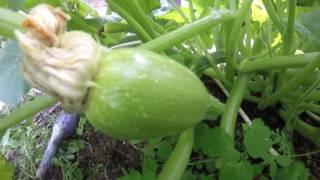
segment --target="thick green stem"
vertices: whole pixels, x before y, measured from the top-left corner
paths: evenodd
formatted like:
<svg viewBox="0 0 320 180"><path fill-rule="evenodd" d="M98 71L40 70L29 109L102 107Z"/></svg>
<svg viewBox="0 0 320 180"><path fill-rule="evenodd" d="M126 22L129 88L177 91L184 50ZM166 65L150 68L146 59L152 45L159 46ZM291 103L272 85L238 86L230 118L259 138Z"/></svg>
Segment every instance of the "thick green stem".
<svg viewBox="0 0 320 180"><path fill-rule="evenodd" d="M16 12L0 7L0 35L3 36L14 39L15 38L14 31L16 30L23 31L22 23L25 17L22 15Z"/></svg>
<svg viewBox="0 0 320 180"><path fill-rule="evenodd" d="M226 59L227 67L226 72L227 80L231 82L233 82L235 71L237 64L235 60L234 59L236 52L236 45L240 34L240 30L246 17L247 16L250 9L250 6L253 0L245 0L242 4L241 10L240 8L239 11L238 11L236 19L234 21L230 35L228 40L228 44L226 54Z"/></svg>
<svg viewBox="0 0 320 180"><path fill-rule="evenodd" d="M98 30L94 27L88 24L84 19L85 18L78 17L80 16L76 14L78 13L70 12L69 13L69 14L71 18L71 22L78 25L76 26L79 26L79 30L80 29L83 31L90 33L92 35L96 35L97 31Z"/></svg>
<svg viewBox="0 0 320 180"><path fill-rule="evenodd" d="M247 87L250 77L250 75L245 73L246 74L240 74L238 78L234 84L232 88L228 99L226 104L226 108L222 116L220 126L222 128L233 138L234 138L235 128L236 121L238 112L242 101L246 93Z"/></svg>
<svg viewBox="0 0 320 180"><path fill-rule="evenodd" d="M307 110L314 112L319 113L320 113L320 105L316 104L303 102L304 103L300 103L298 107L300 109L308 111Z"/></svg>
<svg viewBox="0 0 320 180"><path fill-rule="evenodd" d="M171 153L169 158L164 165L157 179L160 180L180 180L187 166L192 150L194 138L194 131L192 128L181 133L175 148L172 153Z"/></svg>
<svg viewBox="0 0 320 180"><path fill-rule="evenodd" d="M320 101L320 91L318 90L314 90L316 91L311 92L305 100L308 101L316 101L314 102ZM290 99L294 99L298 98L304 94L300 91L296 91L294 92L289 93L285 96L288 97Z"/></svg>
<svg viewBox="0 0 320 180"><path fill-rule="evenodd" d="M172 0L168 0L169 2L174 8L178 13L184 20L186 23L190 23L190 21L188 17L183 13L179 6L177 6L176 2ZM190 8L190 5L189 6Z"/></svg>
<svg viewBox="0 0 320 180"><path fill-rule="evenodd" d="M242 61L238 67L238 70L244 72L250 72L255 71L266 70L284 68L288 68L303 67L316 60L320 58L320 52L314 52L312 53L308 53L295 55L283 56L278 56L263 58L256 59L251 61L250 60L246 60Z"/></svg>
<svg viewBox="0 0 320 180"><path fill-rule="evenodd" d="M296 116L293 116L295 124L294 125L294 129L298 132L303 136L306 138L311 140L316 146L320 148L320 128L312 126L306 123ZM287 114L283 111L281 111L280 114L282 118L286 121L287 119Z"/></svg>
<svg viewBox="0 0 320 180"><path fill-rule="evenodd" d="M279 100L282 96L283 97L289 92L301 84L304 80L305 79L307 79L310 74L311 73L315 70L314 69L318 67L320 63L320 59L318 57L317 60L313 61L310 63L302 70L298 73L288 82L284 85L279 88L275 93L268 97L260 103L258 107L261 109L263 109Z"/></svg>
<svg viewBox="0 0 320 180"><path fill-rule="evenodd" d="M27 118L44 109L56 103L56 100L49 96L41 96L39 97L38 97L34 100L26 103L12 112L7 116L4 118L0 120L0 132L4 132L7 128L9 128Z"/></svg>
<svg viewBox="0 0 320 180"><path fill-rule="evenodd" d="M275 26L279 31L279 32L283 33L285 29L285 25L281 21L275 9L271 0L262 0L265 7L267 11L268 15L271 20L275 25Z"/></svg>
<svg viewBox="0 0 320 180"><path fill-rule="evenodd" d="M116 12L126 20L137 32L142 38L144 41L148 41L152 40L152 38L144 29L137 21L126 12L123 8L113 1L108 1L108 4L111 9Z"/></svg>
<svg viewBox="0 0 320 180"><path fill-rule="evenodd" d="M145 13L139 4L137 0L128 0L123 2L125 2L125 5L120 6L123 7L128 10L129 10L129 14L130 14L134 17L136 21L138 21L141 26L145 29L152 38L155 38L156 36L156 35L150 20L148 16ZM117 2L121 2L119 1L114 1Z"/></svg>
<svg viewBox="0 0 320 180"><path fill-rule="evenodd" d="M234 13L230 12L232 11L221 10L219 15L215 14L205 17L191 23L173 31L159 37L140 46L140 48L142 48L153 51L160 52L173 46L192 37L192 36L196 35L201 32L206 31L210 28L230 20L235 17Z"/></svg>
<svg viewBox="0 0 320 180"><path fill-rule="evenodd" d="M315 127L310 125L299 119L300 120L296 120L295 129L296 130L302 135L307 138L311 140L315 145L320 148L320 128Z"/></svg>
<svg viewBox="0 0 320 180"><path fill-rule="evenodd" d="M294 42L293 44L295 28L295 19L296 1L298 0L289 0L288 3L288 22L286 30L283 36L283 53L281 54L285 55L292 54L293 52L293 48Z"/></svg>
<svg viewBox="0 0 320 180"><path fill-rule="evenodd" d="M237 5L235 0L228 0L228 6L229 6L231 10L237 10Z"/></svg>
<svg viewBox="0 0 320 180"><path fill-rule="evenodd" d="M282 55L286 55L293 54L295 50L294 47L294 34L295 18L296 0L291 0L289 1L288 2L288 21L286 29L282 36L283 42L283 44ZM277 88L280 88L284 83L286 75L287 70L288 69L284 68L279 72L278 82L277 83Z"/></svg>

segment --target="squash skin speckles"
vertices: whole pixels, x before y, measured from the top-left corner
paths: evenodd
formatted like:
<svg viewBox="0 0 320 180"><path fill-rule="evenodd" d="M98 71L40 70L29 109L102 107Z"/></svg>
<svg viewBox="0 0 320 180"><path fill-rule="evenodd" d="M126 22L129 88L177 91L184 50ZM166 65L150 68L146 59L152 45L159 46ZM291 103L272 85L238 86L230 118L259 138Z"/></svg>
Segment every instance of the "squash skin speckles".
<svg viewBox="0 0 320 180"><path fill-rule="evenodd" d="M86 115L93 126L106 134L120 138L131 139L146 139L171 135L180 132L193 126L200 121L201 121L208 107L209 96L206 89L198 78L189 70L185 67L170 59L152 52L140 49L119 49L103 53L102 58L99 63L99 70L93 81L98 85L90 89L89 96L87 100L87 104Z"/></svg>

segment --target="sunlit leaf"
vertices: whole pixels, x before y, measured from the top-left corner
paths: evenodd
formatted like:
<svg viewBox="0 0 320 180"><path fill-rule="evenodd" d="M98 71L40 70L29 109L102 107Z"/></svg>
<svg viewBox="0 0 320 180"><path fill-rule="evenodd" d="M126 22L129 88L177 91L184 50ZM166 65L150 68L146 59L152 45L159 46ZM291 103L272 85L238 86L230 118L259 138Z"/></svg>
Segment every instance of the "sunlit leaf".
<svg viewBox="0 0 320 180"><path fill-rule="evenodd" d="M252 18L252 21L256 21L260 23L264 23L268 18L268 15L265 9L264 8L263 3L262 5L261 1L254 1L251 6L252 16L251 14Z"/></svg>
<svg viewBox="0 0 320 180"><path fill-rule="evenodd" d="M165 14L158 16L157 17L158 19L162 19L174 21L180 24L186 23L185 22L185 21L182 16L181 16L177 10L171 10L173 11L168 12ZM189 8L180 8L180 9L185 15L189 20L190 18L190 13Z"/></svg>

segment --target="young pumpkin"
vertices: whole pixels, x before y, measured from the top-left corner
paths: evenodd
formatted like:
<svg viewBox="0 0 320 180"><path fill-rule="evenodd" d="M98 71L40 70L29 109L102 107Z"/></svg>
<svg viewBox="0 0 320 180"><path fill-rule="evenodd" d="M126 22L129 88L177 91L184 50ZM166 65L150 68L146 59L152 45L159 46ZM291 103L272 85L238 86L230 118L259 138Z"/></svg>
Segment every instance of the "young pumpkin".
<svg viewBox="0 0 320 180"><path fill-rule="evenodd" d="M70 18L59 9L50 7L46 5L39 5L31 10L24 23L27 30L25 33L15 32L25 56L23 65L23 72L25 77L30 83L56 98L61 102L64 109L69 112L84 112L92 125L101 131L109 135L121 138L134 139L144 139L171 135L192 127L197 123L202 120L209 106L209 95L202 83L194 74L185 67L170 59L156 53L137 48L131 49L107 50L99 45L86 33L78 31L65 32L65 23Z"/></svg>

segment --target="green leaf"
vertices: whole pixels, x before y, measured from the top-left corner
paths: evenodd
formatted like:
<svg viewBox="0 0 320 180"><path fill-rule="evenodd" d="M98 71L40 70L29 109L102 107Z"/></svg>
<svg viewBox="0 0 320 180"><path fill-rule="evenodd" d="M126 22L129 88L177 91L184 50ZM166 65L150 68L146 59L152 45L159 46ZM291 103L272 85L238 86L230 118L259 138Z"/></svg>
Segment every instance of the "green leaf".
<svg viewBox="0 0 320 180"><path fill-rule="evenodd" d="M59 5L59 1L63 1L61 0L0 0L6 2L7 2L7 6L3 6L6 7L10 8L8 9L16 10L29 9L39 4L48 4L53 6L57 6ZM0 6L1 4L3 2L0 2Z"/></svg>
<svg viewBox="0 0 320 180"><path fill-rule="evenodd" d="M200 174L199 179L200 180L212 180L213 178L204 174Z"/></svg>
<svg viewBox="0 0 320 180"><path fill-rule="evenodd" d="M244 139L244 147L245 145L247 151L251 157L256 158L263 158L267 156L268 152L272 145L272 141L270 138L272 132L271 131L268 127L264 125L263 121L259 119L253 121L251 128L250 128L245 132Z"/></svg>
<svg viewBox="0 0 320 180"><path fill-rule="evenodd" d="M0 157L0 175L1 179L5 180L9 180L13 179L14 171L15 171L14 166L13 166L7 162L3 156L1 154Z"/></svg>
<svg viewBox="0 0 320 180"><path fill-rule="evenodd" d="M161 7L160 1L158 0L138 0L139 3L142 8L146 14L150 14L152 10L156 9Z"/></svg>
<svg viewBox="0 0 320 180"><path fill-rule="evenodd" d="M80 1L75 1L77 2L73 5L77 8L77 13L81 15L83 17L85 17L89 15L89 16L94 17L99 17L99 15L96 10L91 7L84 2Z"/></svg>
<svg viewBox="0 0 320 180"><path fill-rule="evenodd" d="M0 7L2 7L7 8L8 6L8 0L1 0L0 3Z"/></svg>
<svg viewBox="0 0 320 180"><path fill-rule="evenodd" d="M289 166L291 163L291 158L289 156L283 155L277 155L279 156L275 156L275 159L278 164L283 167Z"/></svg>
<svg viewBox="0 0 320 180"><path fill-rule="evenodd" d="M116 44L118 44L121 40L122 39L126 37L126 34L124 33L109 33L104 35L106 36L106 37L102 39L101 38L101 43L104 45L108 46Z"/></svg>
<svg viewBox="0 0 320 180"><path fill-rule="evenodd" d="M196 146L199 146L202 152L210 157L219 157L227 161L231 161L234 162L238 161L240 155L239 154L234 148L233 144L232 139L224 130L219 127L211 129L207 128L206 125L202 124L202 128L201 126L196 128L196 134L195 138ZM201 131L198 130L201 129Z"/></svg>
<svg viewBox="0 0 320 180"><path fill-rule="evenodd" d="M250 163L246 162L239 162L241 163L229 164L225 164L221 170L219 172L219 180L248 180L253 179L254 172L254 168L253 167Z"/></svg>
<svg viewBox="0 0 320 180"><path fill-rule="evenodd" d="M25 1L26 0L9 0L8 3L8 8L14 10L19 10Z"/></svg>
<svg viewBox="0 0 320 180"><path fill-rule="evenodd" d="M177 10L173 10L171 11L166 13L162 15L156 17L156 18L161 19L167 20L174 21L180 24L186 23L185 22L185 20L181 16ZM181 11L186 15L189 20L190 18L190 12L189 8L180 8Z"/></svg>
<svg viewBox="0 0 320 180"><path fill-rule="evenodd" d="M317 10L310 12L306 13L302 13L300 19L301 19L300 22L302 26L299 26L299 29L298 29L304 40L303 44L303 48L304 52L308 52L319 51L320 49L320 21L315 20L318 19L320 16L320 11L318 8Z"/></svg>
<svg viewBox="0 0 320 180"><path fill-rule="evenodd" d="M119 177L118 180L141 180L141 176L142 177L140 173L139 172L139 171L133 169L131 170L130 170L129 174Z"/></svg>
<svg viewBox="0 0 320 180"><path fill-rule="evenodd" d="M263 172L265 165L262 163L258 164L256 164L253 166L254 170L254 175L258 175L259 176L263 174Z"/></svg>
<svg viewBox="0 0 320 180"><path fill-rule="evenodd" d="M166 142L168 141L163 141L159 146L159 148L157 152L157 156L158 156L160 161L164 162L165 161L169 158L171 151L172 153L173 147L170 143Z"/></svg>
<svg viewBox="0 0 320 180"><path fill-rule="evenodd" d="M0 7L0 35L3 36L10 38L14 38L15 37L14 32L14 30L23 30L22 25L21 25L24 18L22 15L16 12L3 8Z"/></svg>
<svg viewBox="0 0 320 180"><path fill-rule="evenodd" d="M20 50L16 42L14 41L8 41L4 48L0 51L0 73L1 71L0 78L0 100L6 103L11 105L16 104L19 102L25 93L29 88L25 81L24 80L21 71L22 55Z"/></svg>
<svg viewBox="0 0 320 180"><path fill-rule="evenodd" d="M157 163L156 162L154 159L146 158L145 158L143 163L143 167L142 178L140 179L145 180L155 180L156 178Z"/></svg>
<svg viewBox="0 0 320 180"><path fill-rule="evenodd" d="M297 0L297 6L312 6L316 0Z"/></svg>
<svg viewBox="0 0 320 180"><path fill-rule="evenodd" d="M286 180L308 180L309 178L309 173L308 169L306 169L303 163L296 161L291 166L283 168L278 171L275 179L277 180L281 180L285 179Z"/></svg>
<svg viewBox="0 0 320 180"><path fill-rule="evenodd" d="M214 5L214 1L210 0L193 0L194 7L197 9L204 9L209 7L207 6L212 6Z"/></svg>
<svg viewBox="0 0 320 180"><path fill-rule="evenodd" d="M183 175L181 179L182 180L196 180L196 176L193 174L191 173L193 172L187 171L183 174Z"/></svg>
<svg viewBox="0 0 320 180"><path fill-rule="evenodd" d="M104 33L116 33L127 31L129 30L129 25L124 23L114 22L107 22L109 23L105 23L104 26ZM107 35L109 34L105 34Z"/></svg>

